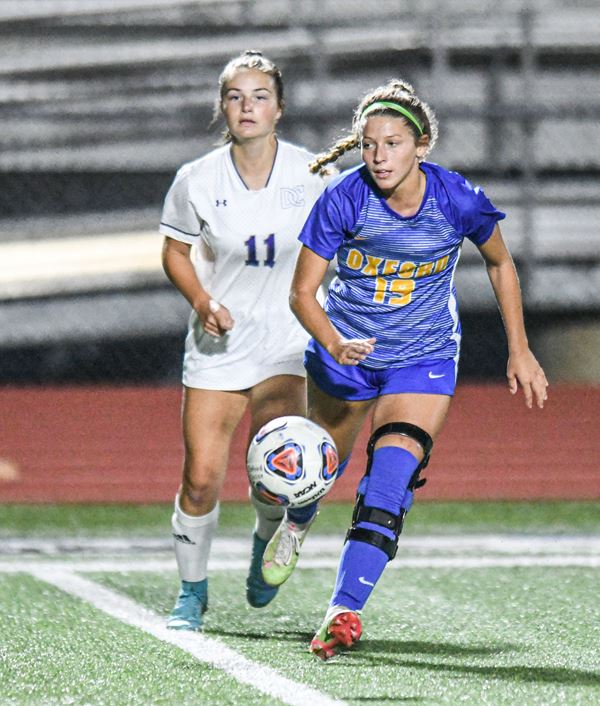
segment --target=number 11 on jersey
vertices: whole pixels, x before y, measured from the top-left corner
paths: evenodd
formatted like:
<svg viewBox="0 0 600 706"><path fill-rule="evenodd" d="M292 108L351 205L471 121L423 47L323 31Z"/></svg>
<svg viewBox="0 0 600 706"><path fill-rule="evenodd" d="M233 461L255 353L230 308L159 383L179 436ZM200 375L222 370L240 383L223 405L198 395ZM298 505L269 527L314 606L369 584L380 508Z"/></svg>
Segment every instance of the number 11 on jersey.
<svg viewBox="0 0 600 706"><path fill-rule="evenodd" d="M271 234L262 241L266 249L266 256L262 263L264 266L273 267L275 263L275 234ZM259 266L261 262L257 259L256 236L252 235L244 243L247 249L247 257L245 263L248 266Z"/></svg>

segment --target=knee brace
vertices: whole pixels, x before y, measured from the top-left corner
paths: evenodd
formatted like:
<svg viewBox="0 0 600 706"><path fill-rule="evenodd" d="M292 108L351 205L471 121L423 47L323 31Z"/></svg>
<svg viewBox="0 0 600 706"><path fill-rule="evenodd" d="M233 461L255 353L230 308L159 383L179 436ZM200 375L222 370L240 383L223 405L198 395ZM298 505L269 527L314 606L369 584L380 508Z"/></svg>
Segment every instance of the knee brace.
<svg viewBox="0 0 600 706"><path fill-rule="evenodd" d="M397 550L398 539L403 527L404 518L410 506L404 507L403 503L405 499L412 498L413 491L425 483L425 479L419 479L420 472L428 463L433 443L429 434L419 427L408 423L400 422L395 422L381 426L375 430L368 442L367 449L368 460L365 475L359 485L352 521L352 525L346 536L346 542L350 539L365 542L379 548L387 554L389 560L393 559ZM373 461L373 455L375 444L381 437L388 434L403 434L416 440L422 447L424 451L424 456L421 462L417 464L408 481L406 488L401 488L401 499L399 512L395 513L385 509L370 506L365 504L365 497L368 487L368 481ZM360 527L360 523L367 523L381 527L385 532L378 531L372 528Z"/></svg>
<svg viewBox="0 0 600 706"><path fill-rule="evenodd" d="M410 491L423 486L426 482L426 478L420 479L420 473L428 464L433 445L433 441L430 435L423 429L415 425L404 422L393 422L381 426L372 433L367 446L367 451L368 461L366 475L369 475L374 448L377 441L385 435L396 434L410 437L419 443L423 449L424 453L423 459L416 468L408 486Z"/></svg>

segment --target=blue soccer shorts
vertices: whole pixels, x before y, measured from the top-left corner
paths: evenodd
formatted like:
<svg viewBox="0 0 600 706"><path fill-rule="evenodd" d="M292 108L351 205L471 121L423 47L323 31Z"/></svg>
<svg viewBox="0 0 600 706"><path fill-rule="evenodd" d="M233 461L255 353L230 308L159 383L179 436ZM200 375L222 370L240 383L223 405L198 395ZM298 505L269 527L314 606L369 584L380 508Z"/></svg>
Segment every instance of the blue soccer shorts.
<svg viewBox="0 0 600 706"><path fill-rule="evenodd" d="M357 366L339 365L317 341L311 340L305 353L304 365L308 373L319 388L332 397L352 401L368 400L387 394L413 393L453 395L456 386L457 364L456 359L446 359L420 362L409 366L378 369L369 368L361 364Z"/></svg>

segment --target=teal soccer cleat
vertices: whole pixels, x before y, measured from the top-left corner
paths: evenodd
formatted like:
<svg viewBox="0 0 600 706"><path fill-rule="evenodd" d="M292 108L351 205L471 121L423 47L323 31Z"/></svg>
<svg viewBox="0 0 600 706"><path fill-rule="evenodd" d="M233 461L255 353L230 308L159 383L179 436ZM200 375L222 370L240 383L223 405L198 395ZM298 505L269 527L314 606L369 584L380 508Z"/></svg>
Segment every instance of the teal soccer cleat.
<svg viewBox="0 0 600 706"><path fill-rule="evenodd" d="M175 630L202 631L202 615L208 608L207 579L201 581L195 582L182 581L180 591L175 606L170 615L167 624L167 628Z"/></svg>
<svg viewBox="0 0 600 706"><path fill-rule="evenodd" d="M278 591L278 587L269 586L263 579L261 566L264 552L268 542L258 537L256 533L253 533L252 540L252 550L250 567L246 582L246 595L248 603L253 607L258 608L264 607L270 603L275 597Z"/></svg>

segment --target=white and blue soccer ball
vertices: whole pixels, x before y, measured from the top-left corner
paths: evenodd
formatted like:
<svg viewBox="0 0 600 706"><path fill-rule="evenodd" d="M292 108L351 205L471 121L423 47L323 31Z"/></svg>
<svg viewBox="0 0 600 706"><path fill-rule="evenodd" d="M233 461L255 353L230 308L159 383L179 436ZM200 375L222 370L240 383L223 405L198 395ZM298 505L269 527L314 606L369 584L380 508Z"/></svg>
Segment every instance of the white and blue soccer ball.
<svg viewBox="0 0 600 706"><path fill-rule="evenodd" d="M269 503L292 507L302 507L324 497L331 488L335 480L338 467L338 453L332 437L319 425L301 416L284 416L272 420L261 428L252 440L247 453L247 469L251 485L257 494Z"/></svg>

